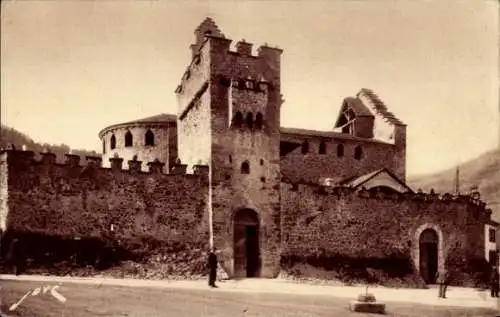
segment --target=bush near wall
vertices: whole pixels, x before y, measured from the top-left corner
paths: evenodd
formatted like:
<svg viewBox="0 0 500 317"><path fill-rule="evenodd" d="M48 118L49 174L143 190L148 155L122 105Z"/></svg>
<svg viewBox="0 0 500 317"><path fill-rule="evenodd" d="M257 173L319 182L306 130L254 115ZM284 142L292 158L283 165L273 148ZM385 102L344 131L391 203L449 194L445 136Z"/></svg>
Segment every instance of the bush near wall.
<svg viewBox="0 0 500 317"><path fill-rule="evenodd" d="M192 243L185 241L160 241L152 237L142 237L141 239L120 241L109 238L86 238L77 240L73 239L29 233L10 233L2 239L2 255L3 262L0 266L1 273L13 273L14 264L22 264L22 269L25 273L59 275L94 275L99 273L117 277L150 278L165 278L178 276L189 277L206 275L206 240ZM8 249L9 243L13 239L17 239L16 250L14 254Z"/></svg>
<svg viewBox="0 0 500 317"><path fill-rule="evenodd" d="M485 258L472 255L464 257L461 252L461 247L457 244L451 247L445 260L445 265L449 273L449 281L450 285L462 285L471 287L488 288L489 286L491 274L491 266Z"/></svg>
<svg viewBox="0 0 500 317"><path fill-rule="evenodd" d="M410 258L406 257L391 257L382 259L374 258L366 258L362 257L354 258L341 255L335 256L302 257L292 256L282 256L281 261L282 273L285 277L300 281L336 281L347 285L360 284L364 284L381 285L391 287L402 287L425 288L425 284L421 277L415 274Z"/></svg>

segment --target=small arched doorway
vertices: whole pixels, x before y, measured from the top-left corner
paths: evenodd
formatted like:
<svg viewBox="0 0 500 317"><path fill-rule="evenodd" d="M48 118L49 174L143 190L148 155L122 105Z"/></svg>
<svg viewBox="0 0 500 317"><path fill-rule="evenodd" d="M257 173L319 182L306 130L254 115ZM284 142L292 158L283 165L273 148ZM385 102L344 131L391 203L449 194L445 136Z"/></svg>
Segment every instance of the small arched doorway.
<svg viewBox="0 0 500 317"><path fill-rule="evenodd" d="M259 277L261 261L260 263L259 218L256 212L250 209L243 209L238 211L237 211L234 217L234 273L235 277Z"/></svg>
<svg viewBox="0 0 500 317"><path fill-rule="evenodd" d="M419 238L419 243L420 273L422 277L427 284L432 284L436 282L436 274L438 270L438 234L432 229L425 229L421 234Z"/></svg>

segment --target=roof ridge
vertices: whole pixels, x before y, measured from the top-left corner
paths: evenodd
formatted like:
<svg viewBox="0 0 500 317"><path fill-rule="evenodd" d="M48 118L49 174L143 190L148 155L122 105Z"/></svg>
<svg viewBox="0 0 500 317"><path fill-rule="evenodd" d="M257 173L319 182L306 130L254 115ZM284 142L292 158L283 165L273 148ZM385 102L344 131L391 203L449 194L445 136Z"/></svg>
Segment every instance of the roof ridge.
<svg viewBox="0 0 500 317"><path fill-rule="evenodd" d="M358 97L362 94L366 96L371 102L375 111L389 121L390 123L399 125L404 124L395 114L388 110L387 106L373 90L366 88L361 88L359 92L357 93L356 97Z"/></svg>

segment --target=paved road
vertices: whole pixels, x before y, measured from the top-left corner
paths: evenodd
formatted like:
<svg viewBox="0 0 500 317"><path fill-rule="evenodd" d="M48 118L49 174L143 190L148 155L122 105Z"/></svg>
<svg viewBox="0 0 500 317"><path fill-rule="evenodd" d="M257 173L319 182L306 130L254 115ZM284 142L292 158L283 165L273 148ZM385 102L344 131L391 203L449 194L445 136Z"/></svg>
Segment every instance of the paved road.
<svg viewBox="0 0 500 317"><path fill-rule="evenodd" d="M377 301L386 302L415 303L436 306L476 307L500 309L500 301L490 298L487 291L479 291L469 288L449 287L447 294L448 299L437 299L437 290L434 286L427 290L407 289L396 289L380 287L367 289L376 296ZM327 297L350 299L356 299L359 294L365 292L364 287L299 284L279 279L247 279L243 280L231 280L219 282L217 292L226 293L237 293L241 292L263 296L267 294L312 295ZM25 275L18 276L11 275L0 275L0 280L43 281L100 285L108 285L142 287L155 287L169 289L207 290L207 281L168 281L164 280L158 281L130 279L96 278L63 277L49 276Z"/></svg>

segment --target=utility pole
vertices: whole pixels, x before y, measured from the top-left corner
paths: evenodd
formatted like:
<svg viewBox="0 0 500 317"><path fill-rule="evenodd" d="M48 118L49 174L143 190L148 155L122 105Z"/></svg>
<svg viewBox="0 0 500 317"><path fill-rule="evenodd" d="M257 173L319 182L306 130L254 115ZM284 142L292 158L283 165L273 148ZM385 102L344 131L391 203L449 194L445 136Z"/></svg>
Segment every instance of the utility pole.
<svg viewBox="0 0 500 317"><path fill-rule="evenodd" d="M455 193L457 196L460 192L460 180L459 163L456 168L455 181Z"/></svg>

